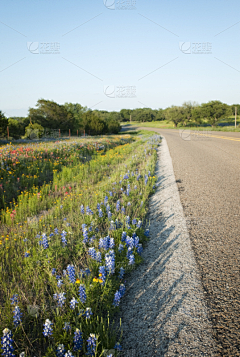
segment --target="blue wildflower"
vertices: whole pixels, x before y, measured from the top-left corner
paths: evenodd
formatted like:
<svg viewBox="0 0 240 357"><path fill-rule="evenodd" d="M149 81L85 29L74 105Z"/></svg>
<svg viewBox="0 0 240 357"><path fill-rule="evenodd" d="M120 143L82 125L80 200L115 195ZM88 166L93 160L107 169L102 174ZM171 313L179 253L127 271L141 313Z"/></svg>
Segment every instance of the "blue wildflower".
<svg viewBox="0 0 240 357"><path fill-rule="evenodd" d="M121 284L119 288L119 292L121 296L122 298L125 293L126 289L124 284Z"/></svg>
<svg viewBox="0 0 240 357"><path fill-rule="evenodd" d="M82 283L79 287L79 296L82 303L83 304L85 303L87 298L86 293L86 289L84 285Z"/></svg>
<svg viewBox="0 0 240 357"><path fill-rule="evenodd" d="M112 216L112 214L109 210L108 215L108 219L110 220Z"/></svg>
<svg viewBox="0 0 240 357"><path fill-rule="evenodd" d="M14 315L13 318L15 327L16 327L20 324L21 320L22 313L21 312L19 307L17 306L16 305L13 311Z"/></svg>
<svg viewBox="0 0 240 357"><path fill-rule="evenodd" d="M103 283L104 285L106 278L106 270L105 266L100 266L99 269L99 275L103 281L102 285Z"/></svg>
<svg viewBox="0 0 240 357"><path fill-rule="evenodd" d="M133 265L135 262L135 258L133 254L132 253L129 257L129 265Z"/></svg>
<svg viewBox="0 0 240 357"><path fill-rule="evenodd" d="M121 267L119 273L119 278L122 279L123 279L123 278L125 271L123 267Z"/></svg>
<svg viewBox="0 0 240 357"><path fill-rule="evenodd" d="M3 331L3 337L1 337L2 351L3 349L2 356L9 357L14 357L15 355L13 354L14 350L13 343L14 342L12 338L12 332L7 328L6 327Z"/></svg>
<svg viewBox="0 0 240 357"><path fill-rule="evenodd" d="M46 319L44 324L43 325L44 327L43 334L45 337L53 335L52 334L52 332L53 330L51 326L54 324L48 319Z"/></svg>
<svg viewBox="0 0 240 357"><path fill-rule="evenodd" d="M118 250L120 254L122 252L124 248L123 244L120 243L119 246Z"/></svg>
<svg viewBox="0 0 240 357"><path fill-rule="evenodd" d="M133 225L136 225L137 224L137 220L135 219L133 219L132 222Z"/></svg>
<svg viewBox="0 0 240 357"><path fill-rule="evenodd" d="M149 237L150 232L149 229L146 229L144 233L145 236L148 237Z"/></svg>
<svg viewBox="0 0 240 357"><path fill-rule="evenodd" d="M49 246L47 236L48 235L44 234L42 236L42 244L44 249L47 249Z"/></svg>
<svg viewBox="0 0 240 357"><path fill-rule="evenodd" d="M63 280L60 280L60 278L57 282L57 287L60 288L61 288L61 287L63 284Z"/></svg>
<svg viewBox="0 0 240 357"><path fill-rule="evenodd" d="M128 201L127 206L131 206L131 202L129 202Z"/></svg>
<svg viewBox="0 0 240 357"><path fill-rule="evenodd" d="M116 349L118 351L122 351L122 347L119 342L117 342L114 347L114 349Z"/></svg>
<svg viewBox="0 0 240 357"><path fill-rule="evenodd" d="M66 352L65 348L63 344L59 344L56 350L57 357L63 357L65 356L65 352Z"/></svg>
<svg viewBox="0 0 240 357"><path fill-rule="evenodd" d="M58 298L56 299L58 300L57 302L59 307L63 307L64 304L66 299L65 294L66 293L60 293L58 294L54 294L54 299Z"/></svg>
<svg viewBox="0 0 240 357"><path fill-rule="evenodd" d="M142 244L138 244L137 251L137 252L140 256L143 251L143 249Z"/></svg>
<svg viewBox="0 0 240 357"><path fill-rule="evenodd" d="M95 259L96 261L97 256L96 255L96 251L94 247L90 247L92 248L89 248L88 253L94 261Z"/></svg>
<svg viewBox="0 0 240 357"><path fill-rule="evenodd" d="M103 212L101 208L99 210L99 217L102 218L103 216Z"/></svg>
<svg viewBox="0 0 240 357"><path fill-rule="evenodd" d="M18 302L18 294L12 294L14 295L10 298L11 302L11 305L19 303Z"/></svg>
<svg viewBox="0 0 240 357"><path fill-rule="evenodd" d="M76 305L77 303L78 305L78 301L73 297L71 301L70 302L70 307L71 309L75 309Z"/></svg>
<svg viewBox="0 0 240 357"><path fill-rule="evenodd" d="M82 204L80 208L82 214L84 215L84 205Z"/></svg>
<svg viewBox="0 0 240 357"><path fill-rule="evenodd" d="M75 275L75 269L73 265L68 265L67 268L67 270L70 282L74 284L76 280Z"/></svg>
<svg viewBox="0 0 240 357"><path fill-rule="evenodd" d="M109 248L112 249L113 249L115 245L114 238L110 238L109 244Z"/></svg>
<svg viewBox="0 0 240 357"><path fill-rule="evenodd" d="M52 275L55 275L56 271L56 268L52 268Z"/></svg>
<svg viewBox="0 0 240 357"><path fill-rule="evenodd" d="M105 195L104 202L105 207L108 202L108 197L106 196Z"/></svg>
<svg viewBox="0 0 240 357"><path fill-rule="evenodd" d="M122 233L121 241L124 242L125 242L127 235L127 234L124 230Z"/></svg>
<svg viewBox="0 0 240 357"><path fill-rule="evenodd" d="M63 330L65 330L67 332L71 330L70 322L65 322L64 325Z"/></svg>
<svg viewBox="0 0 240 357"><path fill-rule="evenodd" d="M87 244L85 243L87 243L89 238L88 235L88 230L85 228L83 231L83 238L84 236L83 243Z"/></svg>
<svg viewBox="0 0 240 357"><path fill-rule="evenodd" d="M106 269L108 273L113 274L114 274L115 268L115 256L114 251L108 251L110 252L106 254L105 257Z"/></svg>
<svg viewBox="0 0 240 357"><path fill-rule="evenodd" d="M97 252L96 259L97 262L101 263L102 258L101 253L102 252Z"/></svg>
<svg viewBox="0 0 240 357"><path fill-rule="evenodd" d="M90 334L89 338L87 340L88 345L87 346L87 355L89 356L93 356L95 355L96 345L96 340L97 340L95 336L95 334Z"/></svg>
<svg viewBox="0 0 240 357"><path fill-rule="evenodd" d="M55 228L54 230L55 234L58 234L59 233L58 228Z"/></svg>
<svg viewBox="0 0 240 357"><path fill-rule="evenodd" d="M92 314L91 308L86 308L85 315L86 319L90 319L90 318Z"/></svg>
<svg viewBox="0 0 240 357"><path fill-rule="evenodd" d="M70 351L69 349L67 353L66 352L64 357L75 357L73 355Z"/></svg>
<svg viewBox="0 0 240 357"><path fill-rule="evenodd" d="M113 305L116 307L119 306L121 297L121 295L119 291L116 291L116 293L114 295Z"/></svg>
<svg viewBox="0 0 240 357"><path fill-rule="evenodd" d="M67 244L67 242L66 238L67 232L63 230L61 234L61 240L63 244L63 246L64 248Z"/></svg>
<svg viewBox="0 0 240 357"><path fill-rule="evenodd" d="M75 329L77 330L75 331L73 341L74 345L73 350L76 351L80 351L82 349L83 343L82 333L79 329Z"/></svg>
<svg viewBox="0 0 240 357"><path fill-rule="evenodd" d="M125 214L125 208L124 205L121 209L122 213Z"/></svg>
<svg viewBox="0 0 240 357"><path fill-rule="evenodd" d="M120 208L120 200L118 200L116 206L116 211L119 212Z"/></svg>

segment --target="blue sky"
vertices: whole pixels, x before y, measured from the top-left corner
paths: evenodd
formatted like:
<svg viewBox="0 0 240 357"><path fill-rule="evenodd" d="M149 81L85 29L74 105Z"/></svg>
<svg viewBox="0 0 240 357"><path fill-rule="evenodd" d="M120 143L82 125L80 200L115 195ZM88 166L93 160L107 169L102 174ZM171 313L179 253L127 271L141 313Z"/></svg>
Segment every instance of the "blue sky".
<svg viewBox="0 0 240 357"><path fill-rule="evenodd" d="M236 0L212 0L208 1L176 0L149 1L137 0L87 0L0 0L0 108L7 117L27 115L29 107L34 107L38 99L42 98L57 101L60 105L66 102L79 103L92 109L111 110L119 110L123 108L138 108L142 107L165 108L171 105L180 105L185 101L191 100L200 103L212 100L220 100L228 104L239 103L240 88L239 84L240 74L240 23L239 18L240 2ZM116 91L119 86L123 88L131 86L133 95L128 97L111 97L105 94L108 85Z"/></svg>

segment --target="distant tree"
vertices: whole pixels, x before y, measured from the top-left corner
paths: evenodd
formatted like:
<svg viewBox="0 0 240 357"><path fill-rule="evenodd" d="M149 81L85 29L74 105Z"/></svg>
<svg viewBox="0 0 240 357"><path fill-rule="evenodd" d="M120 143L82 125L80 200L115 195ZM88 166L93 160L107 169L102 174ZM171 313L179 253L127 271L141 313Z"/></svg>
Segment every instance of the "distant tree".
<svg viewBox="0 0 240 357"><path fill-rule="evenodd" d="M107 133L107 125L105 121L100 118L95 114L91 111L90 110L83 114L83 123L85 131L88 133L90 132L91 135L98 135L102 134Z"/></svg>
<svg viewBox="0 0 240 357"><path fill-rule="evenodd" d="M108 133L117 134L118 134L121 129L121 126L119 122L115 120L109 120L107 123L108 131Z"/></svg>
<svg viewBox="0 0 240 357"><path fill-rule="evenodd" d="M64 130L73 129L75 121L74 116L71 112L68 111L64 105L60 105L53 101L41 99L39 99L36 105L37 108L29 108L29 118L31 123L37 123L47 128L52 129L62 129Z"/></svg>
<svg viewBox="0 0 240 357"><path fill-rule="evenodd" d="M132 110L128 109L123 109L120 111L121 117L123 119L120 119L124 122L129 121L130 119L130 115L132 114Z"/></svg>
<svg viewBox="0 0 240 357"><path fill-rule="evenodd" d="M24 121L22 121L26 118L17 119L13 117L14 118L8 118L9 135L15 139L18 139L22 137L20 136L23 136L25 132L25 129L26 125L24 125Z"/></svg>
<svg viewBox="0 0 240 357"><path fill-rule="evenodd" d="M74 103L65 103L64 106L69 114L73 116L72 124L72 128L73 130L82 129L83 127L83 114L87 111L87 107L83 107L83 106L77 103L73 104Z"/></svg>
<svg viewBox="0 0 240 357"><path fill-rule="evenodd" d="M196 115L195 116L193 119L193 115L194 111L198 106L199 105L195 102L187 101L189 102L184 102L182 106L182 116L183 124L186 125L190 122L194 120L196 121L198 119Z"/></svg>
<svg viewBox="0 0 240 357"><path fill-rule="evenodd" d="M1 137L5 137L7 134L8 119L5 117L2 111L0 111L0 135Z"/></svg>
<svg viewBox="0 0 240 357"><path fill-rule="evenodd" d="M203 103L201 106L201 112L203 117L206 118L209 123L212 127L216 125L219 120L229 117L231 114L231 109L227 104L223 103L220 101L211 101L207 103Z"/></svg>
<svg viewBox="0 0 240 357"><path fill-rule="evenodd" d="M44 129L40 124L35 123L33 124L29 124L25 129L25 137L29 138L30 139L34 139L43 137Z"/></svg>
<svg viewBox="0 0 240 357"><path fill-rule="evenodd" d="M166 119L173 122L175 127L177 127L178 124L183 123L184 120L183 115L183 111L182 107L176 106L171 106L165 110L165 113Z"/></svg>
<svg viewBox="0 0 240 357"><path fill-rule="evenodd" d="M164 110L160 108L161 109L155 110L154 109L155 115L155 120L158 121L164 120L166 119L165 115Z"/></svg>

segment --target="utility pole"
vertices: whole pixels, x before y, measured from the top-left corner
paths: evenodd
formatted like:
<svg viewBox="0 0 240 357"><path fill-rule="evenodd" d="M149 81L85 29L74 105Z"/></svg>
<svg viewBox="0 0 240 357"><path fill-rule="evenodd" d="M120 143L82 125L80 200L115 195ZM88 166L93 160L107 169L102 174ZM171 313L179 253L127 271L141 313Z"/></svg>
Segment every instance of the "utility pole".
<svg viewBox="0 0 240 357"><path fill-rule="evenodd" d="M236 130L237 118L237 107L235 107L235 128Z"/></svg>

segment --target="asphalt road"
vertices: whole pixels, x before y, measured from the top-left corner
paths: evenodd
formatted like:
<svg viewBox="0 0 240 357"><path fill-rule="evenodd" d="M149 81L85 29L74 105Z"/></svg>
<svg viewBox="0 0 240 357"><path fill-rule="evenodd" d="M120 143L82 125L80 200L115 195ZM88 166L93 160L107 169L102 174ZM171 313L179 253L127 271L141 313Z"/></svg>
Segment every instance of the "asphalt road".
<svg viewBox="0 0 240 357"><path fill-rule="evenodd" d="M218 132L211 132L209 136L199 131L199 135L185 131L150 128L142 128L160 133L166 138L172 159L175 176L178 186L181 201L187 221L192 246L198 265L201 276L207 304L210 310L210 316L213 326L214 335L218 348L217 356L240 356L240 260L240 133Z"/></svg>

